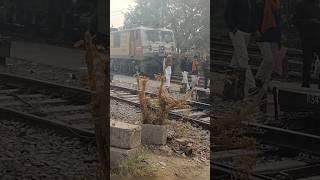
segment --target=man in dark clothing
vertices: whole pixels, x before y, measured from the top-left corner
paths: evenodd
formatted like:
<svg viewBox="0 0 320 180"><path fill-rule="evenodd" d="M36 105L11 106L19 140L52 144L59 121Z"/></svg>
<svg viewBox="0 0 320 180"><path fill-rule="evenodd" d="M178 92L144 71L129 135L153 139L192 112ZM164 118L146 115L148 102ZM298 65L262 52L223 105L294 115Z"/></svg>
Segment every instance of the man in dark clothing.
<svg viewBox="0 0 320 180"><path fill-rule="evenodd" d="M188 57L186 56L185 55L182 59L181 57L180 69L182 72L185 71L189 72L187 71L189 71L188 68L189 70L188 65L189 65L188 62Z"/></svg>
<svg viewBox="0 0 320 180"><path fill-rule="evenodd" d="M190 70L191 65L190 64L187 56L183 56L185 57L182 60L181 58L180 68L182 72L182 83L186 85L186 90L187 92L190 88L189 82L188 79L188 73Z"/></svg>
<svg viewBox="0 0 320 180"><path fill-rule="evenodd" d="M315 53L320 54L320 8L317 0L304 0L297 5L296 10L294 17L294 21L298 28L300 33L301 43L303 51L304 60L303 61L303 70L302 87L310 87L310 74L312 63L314 59L313 54Z"/></svg>
<svg viewBox="0 0 320 180"><path fill-rule="evenodd" d="M225 12L225 21L228 28L230 32L229 33L231 39L234 47L234 52L231 64L232 67L238 67L246 69L245 92L246 96L250 88L251 89L256 88L254 78L252 72L248 63L249 59L249 56L247 51L247 47L250 41L251 34L256 32L257 28L256 9L256 0L227 0L227 6Z"/></svg>
<svg viewBox="0 0 320 180"><path fill-rule="evenodd" d="M202 67L204 78L204 89L207 89L209 77L210 77L210 63L209 58L210 57L206 56L204 62L202 63Z"/></svg>
<svg viewBox="0 0 320 180"><path fill-rule="evenodd" d="M256 6L256 0L228 0L225 12L225 20L226 24L230 31L230 32L235 33L239 30L243 32L249 33L253 33L255 32L257 28L256 23Z"/></svg>

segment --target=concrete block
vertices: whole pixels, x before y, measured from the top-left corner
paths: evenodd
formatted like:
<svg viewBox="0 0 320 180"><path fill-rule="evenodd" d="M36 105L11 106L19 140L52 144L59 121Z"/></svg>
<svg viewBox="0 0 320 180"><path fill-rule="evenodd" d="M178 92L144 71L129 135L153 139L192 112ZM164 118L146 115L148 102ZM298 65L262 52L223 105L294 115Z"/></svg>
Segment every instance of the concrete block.
<svg viewBox="0 0 320 180"><path fill-rule="evenodd" d="M118 166L122 163L121 162L127 159L131 156L137 153L139 149L140 148L128 149L124 149L112 147L110 147L110 168L114 169L115 168L120 167Z"/></svg>
<svg viewBox="0 0 320 180"><path fill-rule="evenodd" d="M141 146L141 126L137 125L130 124L117 121L111 120L110 125L110 145L113 147L121 148L126 149L130 149L138 147L140 144Z"/></svg>
<svg viewBox="0 0 320 180"><path fill-rule="evenodd" d="M166 144L167 138L167 126L161 125L143 124L142 127L142 136L141 138L142 144L149 145L162 145Z"/></svg>

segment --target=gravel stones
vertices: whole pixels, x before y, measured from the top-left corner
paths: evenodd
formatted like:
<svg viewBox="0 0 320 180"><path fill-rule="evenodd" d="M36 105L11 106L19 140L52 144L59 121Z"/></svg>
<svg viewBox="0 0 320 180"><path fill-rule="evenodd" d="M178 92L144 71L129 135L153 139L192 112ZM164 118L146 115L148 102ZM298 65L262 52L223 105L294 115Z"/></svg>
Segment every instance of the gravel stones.
<svg viewBox="0 0 320 180"><path fill-rule="evenodd" d="M121 102L114 100L111 99L110 102L110 118L115 120L127 123L134 124L141 124L141 118L140 109L134 106Z"/></svg>
<svg viewBox="0 0 320 180"><path fill-rule="evenodd" d="M50 81L56 83L79 87L83 87L83 83L81 81L81 72L77 72L76 70L65 69L60 67L55 67L48 65L41 64L26 60L22 60L13 58L8 58L8 66L4 69L2 70L3 72L16 74L22 76L33 78L41 80ZM74 74L71 78L70 74Z"/></svg>
<svg viewBox="0 0 320 180"><path fill-rule="evenodd" d="M0 179L95 179L96 177L97 162L96 157L96 149L89 143L85 143L76 138L68 138L59 136L54 133L54 131L32 127L23 123L14 121L0 120Z"/></svg>

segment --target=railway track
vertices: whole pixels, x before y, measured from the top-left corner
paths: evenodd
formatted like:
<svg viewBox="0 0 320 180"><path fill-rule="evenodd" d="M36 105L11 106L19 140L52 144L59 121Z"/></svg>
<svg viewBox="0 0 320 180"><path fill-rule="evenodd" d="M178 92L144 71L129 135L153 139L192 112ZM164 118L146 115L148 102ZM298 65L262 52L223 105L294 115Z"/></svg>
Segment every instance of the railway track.
<svg viewBox="0 0 320 180"><path fill-rule="evenodd" d="M94 129L90 109L90 91L86 89L71 87L53 83L18 76L10 74L0 73L0 112L3 116L14 117L18 117L28 122L33 122L37 124L42 124L51 126L61 131L66 132L89 139L94 137ZM204 118L204 107L208 107L207 104L192 102L193 110L193 116L185 117L178 110L170 113L171 116L177 118L183 118L206 128L209 127L210 118L208 117ZM126 96L128 98L124 98L124 94L136 95L137 91L134 89L116 86L111 86L111 98L123 101L138 106L138 102L134 101ZM118 96L114 96L113 93L116 89Z"/></svg>
<svg viewBox="0 0 320 180"><path fill-rule="evenodd" d="M70 87L26 78L7 74L0 74L0 113L4 116L20 116L24 121L48 124L60 130L85 138L94 138L93 128L90 124L90 114L88 105L90 98L90 93L88 90ZM317 155L312 158L301 157L301 153L319 155L318 152L320 141L319 137L308 135L271 127L249 123L243 123L248 126L258 131L250 134L257 138L262 144L258 151L259 157L259 169L252 175L252 179L290 179L304 178L308 176L316 177L319 176L319 160ZM111 86L111 97L120 100L133 103L138 106L136 90L124 87L115 86ZM224 163L230 156L217 160L216 158L213 165L220 174L221 179L235 172L234 167ZM282 159L267 163L263 162L264 158L271 154L280 155L284 153L290 155ZM209 108L206 104L191 102L192 106L202 110ZM266 149L262 146L266 144L272 146L276 146L275 150ZM189 116L190 121L199 120L197 116ZM224 152L220 151L219 154L230 154L231 149ZM238 150L238 157L242 156L244 150ZM172 111L171 116L180 116ZM261 168L266 164L270 168ZM78 117L83 117L81 122ZM152 97L155 94L149 93ZM308 148L313 145L312 149ZM236 158L236 155L231 158ZM84 114L88 115L86 118ZM217 155L216 157L222 157Z"/></svg>
<svg viewBox="0 0 320 180"><path fill-rule="evenodd" d="M2 116L15 117L25 121L52 127L53 128L62 132L66 132L89 139L94 137L94 132L93 125L91 122L91 117L89 104L90 96L90 92L84 89L75 88L37 80L13 75L11 74L6 74L0 73L0 112Z"/></svg>
<svg viewBox="0 0 320 180"><path fill-rule="evenodd" d="M173 83L181 85L182 83L182 75L178 73L176 73L172 75L171 78L171 83ZM204 87L204 76L202 75L197 76L199 77L198 87ZM192 79L190 73L188 76L189 85L190 84ZM118 75L122 75L124 74L120 74ZM115 75L118 73L113 74Z"/></svg>
<svg viewBox="0 0 320 180"><path fill-rule="evenodd" d="M0 73L0 105L1 139L1 147L0 179L75 179L73 178L95 179L98 165L98 161L96 158L95 135L88 119L81 119L84 113L88 113L86 106L86 92L79 89L21 77L8 74L4 74ZM78 118L72 116L78 115Z"/></svg>
<svg viewBox="0 0 320 180"><path fill-rule="evenodd" d="M172 110L169 114L172 118L176 118L185 120L207 129L209 129L210 123L210 118L209 113L211 105L203 103L194 101L187 101L189 102L187 103L191 105L191 109L178 109ZM111 85L110 96L111 98L131 104L136 106L140 106L139 101L138 93L136 89L124 87L123 86ZM156 97L158 95L154 94L156 93L146 92L146 94L152 97ZM190 112L187 116L186 114L185 116L186 112Z"/></svg>
<svg viewBox="0 0 320 180"><path fill-rule="evenodd" d="M256 151L249 151L245 149L236 149L223 151L215 153L214 163L210 164L214 169L214 174L216 174L213 179L231 179L231 176L239 177L239 174L243 174L247 173L236 168L235 164L239 163L239 159L249 157L251 154L253 158L257 158L255 168L249 179L260 180L280 180L315 179L319 178L319 169L320 171L319 157L306 154L299 152L294 152L294 149L286 149L273 146L270 146L266 144L259 144Z"/></svg>
<svg viewBox="0 0 320 180"><path fill-rule="evenodd" d="M258 142L256 146L256 150L251 151L245 148L241 149L228 149L212 152L211 166L212 168L213 174L215 174L214 179L229 179L233 176L238 177L240 173L243 175L248 172L237 169L239 161L243 158L256 158L254 172L251 172L250 179L261 180L288 180L313 178L316 179L320 177L320 156L318 155L309 153L305 151L301 151L301 146L305 146L306 150L309 144L301 144L301 137L299 141L300 144L296 147L291 146L290 148L284 143L285 145L278 144L278 140L273 140L269 137L263 137L270 140L268 144L263 138L257 138ZM291 145L295 139L289 139L289 137L276 135L279 139L291 141ZM317 141L319 144L319 139Z"/></svg>
<svg viewBox="0 0 320 180"><path fill-rule="evenodd" d="M218 71L227 67L228 67L231 61L233 52L233 47L230 41L230 40L215 38L212 43L211 51L213 55L212 59L211 66L214 71ZM287 53L288 63L288 76L291 77L296 78L300 78L302 75L302 58L303 58L301 50L289 48ZM253 71L256 72L262 60L261 55L259 49L257 45L253 43L249 43L248 50L250 59L249 64L250 64Z"/></svg>
<svg viewBox="0 0 320 180"><path fill-rule="evenodd" d="M251 175L250 179L265 180L273 180L277 179L284 180L302 179L306 178L315 179L320 178L320 136L298 132L250 122L243 122L244 135L256 139L256 151L251 151L246 148L234 148L230 147L216 148L220 146L211 146L212 155L211 164L214 174L216 174L215 179L229 179L226 177L247 173L236 169L236 164L239 163L239 159L250 156L256 158L256 164L254 170Z"/></svg>

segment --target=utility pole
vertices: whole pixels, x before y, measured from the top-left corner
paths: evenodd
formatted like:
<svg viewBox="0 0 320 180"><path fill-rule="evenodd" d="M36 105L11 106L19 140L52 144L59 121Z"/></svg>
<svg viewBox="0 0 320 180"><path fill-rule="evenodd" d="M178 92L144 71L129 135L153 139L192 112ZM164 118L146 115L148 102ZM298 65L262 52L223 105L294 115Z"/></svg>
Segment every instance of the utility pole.
<svg viewBox="0 0 320 180"><path fill-rule="evenodd" d="M164 26L163 25L163 21L162 23L163 19L162 21L163 17L163 0L160 0L161 5L160 10L160 27Z"/></svg>
<svg viewBox="0 0 320 180"><path fill-rule="evenodd" d="M163 27L164 25L165 20L166 16L167 6L167 0L160 0L161 5L160 6L160 27Z"/></svg>

